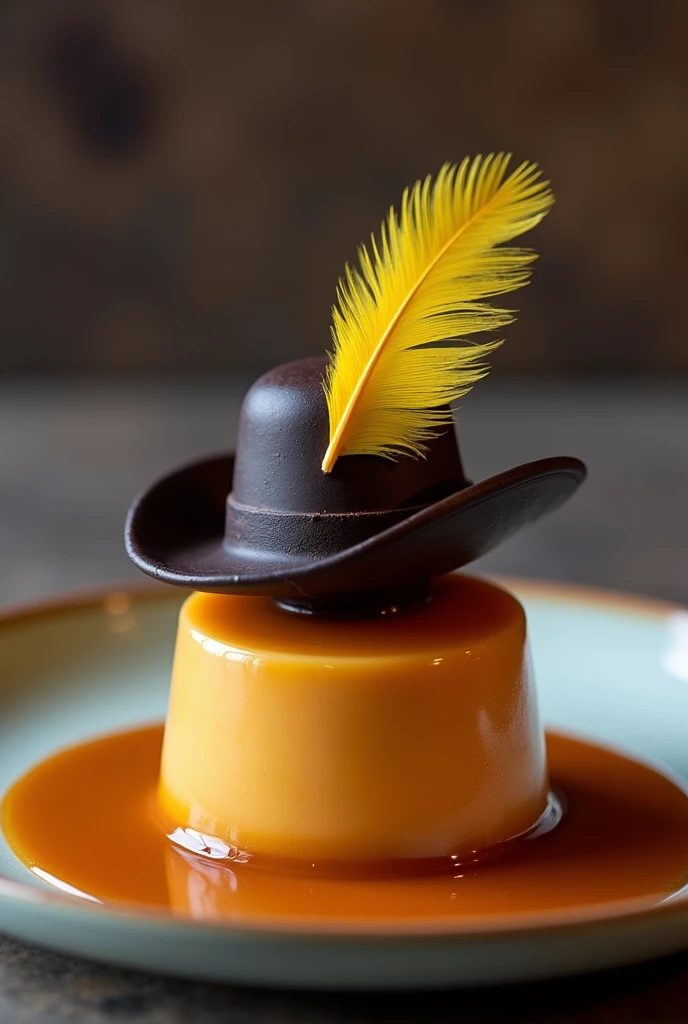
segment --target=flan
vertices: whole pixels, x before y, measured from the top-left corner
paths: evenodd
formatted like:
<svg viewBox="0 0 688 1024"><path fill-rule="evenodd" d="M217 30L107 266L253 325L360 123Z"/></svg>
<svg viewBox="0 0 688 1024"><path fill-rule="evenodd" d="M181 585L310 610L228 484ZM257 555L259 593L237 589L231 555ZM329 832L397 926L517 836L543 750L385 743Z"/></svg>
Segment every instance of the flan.
<svg viewBox="0 0 688 1024"><path fill-rule="evenodd" d="M286 611L269 598L197 593L187 598L180 613L159 786L160 806L174 825L217 837L249 858L308 864L408 864L441 858L470 859L532 829L546 810L548 799L547 763L529 656L525 612L517 599L501 587L473 577L452 574L436 579L431 600L411 610L390 608L372 620L322 618Z"/></svg>

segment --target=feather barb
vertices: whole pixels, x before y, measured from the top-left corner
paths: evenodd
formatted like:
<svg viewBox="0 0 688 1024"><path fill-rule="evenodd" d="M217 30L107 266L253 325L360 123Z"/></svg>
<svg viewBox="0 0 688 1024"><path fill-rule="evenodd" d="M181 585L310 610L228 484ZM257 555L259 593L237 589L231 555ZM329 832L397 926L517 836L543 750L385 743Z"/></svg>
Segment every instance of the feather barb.
<svg viewBox="0 0 688 1024"><path fill-rule="evenodd" d="M358 270L347 267L339 283L333 315L333 349L324 382L331 434L321 469L328 474L342 454L372 454L394 459L403 454L421 458L440 427L453 419L448 405L463 395L489 371L485 359L502 342L496 339L472 344L466 337L478 332L499 330L513 320L513 313L482 301L527 285L535 252L504 244L536 225L546 214L554 199L536 164L523 163L507 177L510 155L501 153L444 165L434 180L428 177L403 193L399 214L392 208L377 238L371 237L370 249L360 247Z"/></svg>

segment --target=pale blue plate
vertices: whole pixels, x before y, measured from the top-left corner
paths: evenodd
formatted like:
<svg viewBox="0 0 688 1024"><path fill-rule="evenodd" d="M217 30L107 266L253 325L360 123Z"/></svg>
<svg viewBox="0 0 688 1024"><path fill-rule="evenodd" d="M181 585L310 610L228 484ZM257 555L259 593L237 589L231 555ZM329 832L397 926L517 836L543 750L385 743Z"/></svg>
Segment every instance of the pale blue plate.
<svg viewBox="0 0 688 1024"><path fill-rule="evenodd" d="M263 928L210 924L172 916L109 909L60 893L32 876L0 840L0 929L50 947L114 963L191 977L266 985L361 988L446 986L524 980L627 963L688 947L688 897L682 893L661 903L633 901L556 915L529 914L504 927L404 932L378 929L357 933L343 929ZM167 590L146 595L118 591L8 614L0 623L0 793L36 761L74 742L128 726L160 720L164 717L179 595ZM510 581L527 608L543 717L549 726L614 746L659 765L688 787L688 612L669 605L590 590Z"/></svg>

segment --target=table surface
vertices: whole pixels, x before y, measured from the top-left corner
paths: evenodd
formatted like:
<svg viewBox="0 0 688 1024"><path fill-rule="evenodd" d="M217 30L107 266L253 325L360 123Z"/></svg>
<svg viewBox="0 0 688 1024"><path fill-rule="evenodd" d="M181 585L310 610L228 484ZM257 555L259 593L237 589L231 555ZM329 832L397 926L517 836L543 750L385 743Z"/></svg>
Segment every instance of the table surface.
<svg viewBox="0 0 688 1024"><path fill-rule="evenodd" d="M574 379L565 381L484 381L479 394L467 398L457 418L466 472L477 480L521 462L556 454L575 454L587 461L591 476L579 494L556 515L523 532L475 566L482 571L573 581L644 593L688 604L688 384L653 381L640 383ZM238 406L247 381L217 378L211 380L7 381L0 383L0 605L29 601L76 589L141 579L122 553L122 525L129 500L144 484L181 461L234 446ZM506 1020L559 1022L688 1021L688 954L630 969L543 984L455 993L331 995L272 992L190 983L117 970L40 950L0 937L0 1020L3 1024L130 1021L145 1024L182 1021L197 1024L344 1024Z"/></svg>

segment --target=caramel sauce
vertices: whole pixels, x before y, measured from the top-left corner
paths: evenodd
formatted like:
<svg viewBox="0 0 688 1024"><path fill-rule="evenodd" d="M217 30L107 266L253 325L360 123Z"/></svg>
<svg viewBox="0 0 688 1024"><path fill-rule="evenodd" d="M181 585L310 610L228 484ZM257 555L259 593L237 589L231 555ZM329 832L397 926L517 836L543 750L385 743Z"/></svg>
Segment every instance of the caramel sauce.
<svg viewBox="0 0 688 1024"><path fill-rule="evenodd" d="M176 826L164 819L156 800L163 726L154 726L113 735L77 746L46 759L12 786L2 805L2 824L10 846L21 861L40 876L98 901L169 909L175 913L242 924L267 920L333 920L338 924L378 921L389 924L436 921L456 924L529 911L560 910L637 897L665 898L688 882L688 796L670 780L646 766L595 745L554 734L547 736L552 783L565 798L566 812L557 829L521 844L516 853L481 865L464 864L443 872L409 877L361 877L353 868L349 878L321 877L315 864L297 875L181 849L166 837Z"/></svg>

